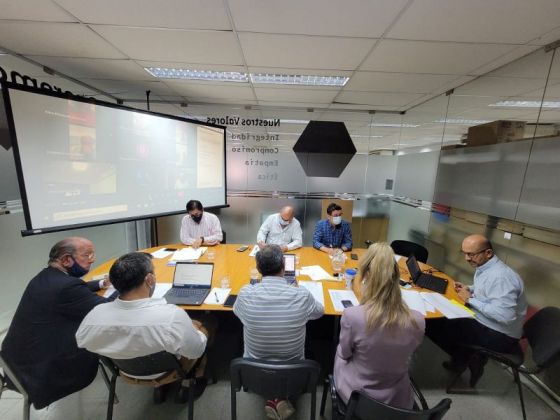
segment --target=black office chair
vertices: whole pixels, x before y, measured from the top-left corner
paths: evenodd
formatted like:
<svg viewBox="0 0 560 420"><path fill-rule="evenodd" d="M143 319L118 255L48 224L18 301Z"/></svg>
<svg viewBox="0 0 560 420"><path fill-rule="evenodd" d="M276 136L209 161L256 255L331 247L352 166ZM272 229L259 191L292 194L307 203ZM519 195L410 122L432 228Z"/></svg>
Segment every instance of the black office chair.
<svg viewBox="0 0 560 420"><path fill-rule="evenodd" d="M223 229L222 231L222 239L221 244L226 244L226 233Z"/></svg>
<svg viewBox="0 0 560 420"><path fill-rule="evenodd" d="M311 405L310 416L311 420L315 420L316 402L316 390L321 367L317 362L310 360L304 360L277 362L243 358L236 358L230 363L231 385L231 419L236 420L236 393L242 389L247 389L260 395L267 399L295 397L307 393L311 393Z"/></svg>
<svg viewBox="0 0 560 420"><path fill-rule="evenodd" d="M379 419L388 420L437 420L442 419L451 406L451 400L447 398L440 401L436 406L431 409L419 411L398 408L379 402L360 391L353 391L350 397L344 419L349 420L357 419L362 420L375 420Z"/></svg>
<svg viewBox="0 0 560 420"><path fill-rule="evenodd" d="M100 356L101 361L109 369L112 375L110 382L109 394L107 412L107 420L111 420L113 415L113 407L116 389L116 379L122 372L129 375L136 376L146 376L164 372L168 374L174 371L181 377L181 387L178 392L178 399L188 399L188 419L193 420L194 414L194 366L189 372L185 372L176 356L167 352L163 351L146 356L129 359L112 359L104 356Z"/></svg>
<svg viewBox="0 0 560 420"><path fill-rule="evenodd" d="M413 254L418 262L426 263L428 259L428 250L423 246L410 241L402 240L393 240L390 245L393 250L395 254L401 255L407 257Z"/></svg>
<svg viewBox="0 0 560 420"><path fill-rule="evenodd" d="M522 365L524 361L524 354L510 354L500 353L484 348L476 346L467 347L475 351L473 358L482 355L497 361L511 368L518 389L523 418L526 419L526 414L520 377L519 373L530 374L536 374L547 368L560 359L560 308L554 307L545 307L539 311L526 322L523 327L523 338L527 339L530 346L534 367L528 368ZM447 393L453 393L452 387L461 374L457 373L452 379L447 389Z"/></svg>
<svg viewBox="0 0 560 420"><path fill-rule="evenodd" d="M341 420L345 418L348 407L341 399L337 391L333 375L331 374L325 379L320 408L320 415L324 416L327 396L330 392L332 407L332 420ZM429 410L428 405L423 395L418 387L412 377L410 377L410 384L416 398L414 402L414 411L425 410Z"/></svg>
<svg viewBox="0 0 560 420"><path fill-rule="evenodd" d="M30 407L32 402L30 399L28 394L20 381L15 374L13 370L8 364L0 352L0 364L3 369L4 374L0 374L0 398L5 388L6 389L14 390L19 393L23 396L23 413L22 420L29 420L30 416Z"/></svg>

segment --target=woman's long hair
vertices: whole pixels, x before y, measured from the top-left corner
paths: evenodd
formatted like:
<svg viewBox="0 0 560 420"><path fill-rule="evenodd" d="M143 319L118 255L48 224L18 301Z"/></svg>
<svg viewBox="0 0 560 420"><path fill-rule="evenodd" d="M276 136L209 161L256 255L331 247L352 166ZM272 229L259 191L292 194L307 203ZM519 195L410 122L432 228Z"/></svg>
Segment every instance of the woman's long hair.
<svg viewBox="0 0 560 420"><path fill-rule="evenodd" d="M373 243L359 262L359 270L362 283L362 292L361 303L366 308L367 328L403 328L412 323L417 326L409 311L408 307L402 298L399 285L400 272L391 247L386 243Z"/></svg>

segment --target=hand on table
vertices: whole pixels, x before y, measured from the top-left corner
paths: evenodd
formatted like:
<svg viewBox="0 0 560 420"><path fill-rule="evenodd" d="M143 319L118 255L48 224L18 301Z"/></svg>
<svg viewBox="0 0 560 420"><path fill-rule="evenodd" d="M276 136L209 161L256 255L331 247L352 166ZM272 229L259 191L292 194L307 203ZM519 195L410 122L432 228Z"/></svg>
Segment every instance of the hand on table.
<svg viewBox="0 0 560 420"><path fill-rule="evenodd" d="M464 287L457 288L456 286L456 291L459 297L466 303L468 302L472 295L468 288L462 285L460 285Z"/></svg>
<svg viewBox="0 0 560 420"><path fill-rule="evenodd" d="M206 328L202 325L202 323L196 320L192 320L193 325L196 329L200 331L207 337L208 337L208 332Z"/></svg>
<svg viewBox="0 0 560 420"><path fill-rule="evenodd" d="M256 244L258 245L260 249L261 249L267 244L263 241L260 241Z"/></svg>
<svg viewBox="0 0 560 420"><path fill-rule="evenodd" d="M101 288L105 289L111 286L111 282L109 278L110 277L107 277L103 280Z"/></svg>
<svg viewBox="0 0 560 420"><path fill-rule="evenodd" d="M202 238L198 238L197 240L193 241L192 245L191 245L193 249L197 249L198 248L202 245Z"/></svg>

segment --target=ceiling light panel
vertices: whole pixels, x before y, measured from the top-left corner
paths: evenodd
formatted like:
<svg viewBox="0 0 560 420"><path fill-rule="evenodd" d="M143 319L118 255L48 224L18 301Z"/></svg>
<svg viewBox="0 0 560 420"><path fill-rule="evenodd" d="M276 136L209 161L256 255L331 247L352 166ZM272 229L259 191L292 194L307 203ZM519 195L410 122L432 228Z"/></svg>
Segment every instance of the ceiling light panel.
<svg viewBox="0 0 560 420"><path fill-rule="evenodd" d="M249 80L246 73L234 72L210 71L185 69L167 68L153 67L149 67L144 69L154 77L168 79L200 80L203 81L226 82L238 82L245 83Z"/></svg>
<svg viewBox="0 0 560 420"><path fill-rule="evenodd" d="M560 108L560 101L525 101L509 100L504 101L500 101L496 103L488 105L494 107L502 107L525 108L547 108L551 109Z"/></svg>
<svg viewBox="0 0 560 420"><path fill-rule="evenodd" d="M341 76L329 76L307 75L294 75L272 74L263 73L253 74L251 72L250 77L251 81L255 84L267 84L290 85L321 86L329 86L340 87L345 86L349 79L349 77Z"/></svg>

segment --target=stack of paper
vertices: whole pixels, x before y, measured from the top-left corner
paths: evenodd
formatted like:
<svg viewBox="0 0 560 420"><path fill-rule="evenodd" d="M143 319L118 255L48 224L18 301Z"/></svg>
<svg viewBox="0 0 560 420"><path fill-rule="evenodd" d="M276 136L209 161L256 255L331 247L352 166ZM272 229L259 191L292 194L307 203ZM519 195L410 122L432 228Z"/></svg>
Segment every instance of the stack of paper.
<svg viewBox="0 0 560 420"><path fill-rule="evenodd" d="M315 281L324 280L339 281L339 279L333 277L326 272L322 267L318 265L302 267L299 274L308 276Z"/></svg>
<svg viewBox="0 0 560 420"><path fill-rule="evenodd" d="M230 293L232 288L222 288L214 287L204 301L205 304L214 305L223 305L223 304Z"/></svg>
<svg viewBox="0 0 560 420"><path fill-rule="evenodd" d="M196 249L192 248L193 247L188 247L175 251L169 261L187 261L198 260L202 254L206 251L207 247L200 247Z"/></svg>
<svg viewBox="0 0 560 420"><path fill-rule="evenodd" d="M166 248L162 248L158 250L151 253L151 255L155 258L160 259L165 258L173 253L173 251L167 251Z"/></svg>
<svg viewBox="0 0 560 420"><path fill-rule="evenodd" d="M308 281L299 281L298 283L300 287L303 287L310 291L315 300L320 303L324 308L324 301L323 288L321 283L312 282Z"/></svg>
<svg viewBox="0 0 560 420"><path fill-rule="evenodd" d="M260 249L261 248L257 245L254 245L249 255L249 256L253 257L256 256L256 255Z"/></svg>
<svg viewBox="0 0 560 420"><path fill-rule="evenodd" d="M446 317L450 319L459 318L470 318L474 317L474 313L467 308L463 305L457 302L449 300L444 296L438 293L424 292L420 292L422 298L438 310Z"/></svg>
<svg viewBox="0 0 560 420"><path fill-rule="evenodd" d="M407 290L401 289L402 298L411 310L414 310L421 313L425 316L427 311L424 300L419 292L412 290Z"/></svg>
<svg viewBox="0 0 560 420"><path fill-rule="evenodd" d="M341 302L344 300L350 300L354 306L360 305L356 297L353 291L349 290L343 290L329 289L329 293L335 310L341 312L345 309Z"/></svg>

